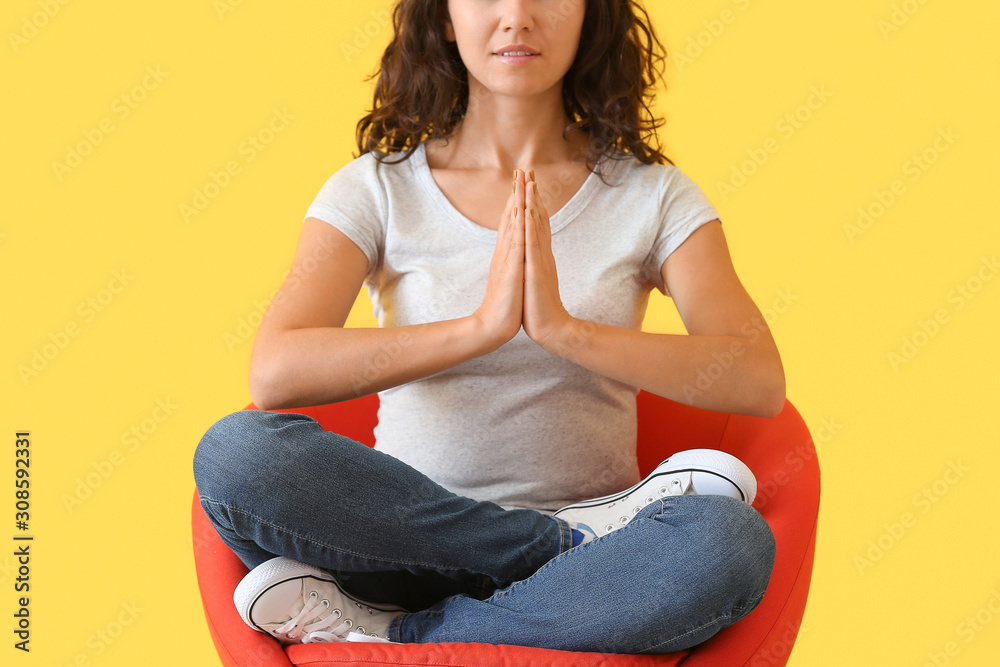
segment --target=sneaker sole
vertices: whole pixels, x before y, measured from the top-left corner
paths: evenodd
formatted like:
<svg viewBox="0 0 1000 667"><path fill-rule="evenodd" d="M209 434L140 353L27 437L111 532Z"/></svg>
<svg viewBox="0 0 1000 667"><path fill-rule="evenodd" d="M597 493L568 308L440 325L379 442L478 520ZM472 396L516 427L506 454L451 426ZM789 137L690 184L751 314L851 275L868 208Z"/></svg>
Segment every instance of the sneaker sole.
<svg viewBox="0 0 1000 667"><path fill-rule="evenodd" d="M681 472L701 472L717 476L733 484L740 493L742 501L751 505L756 495L757 484L753 473L744 463L734 456L717 450L707 449L693 449L677 453L665 460L645 478L630 488L620 492L568 505L555 512L555 516L566 510L595 507L624 499L639 489L660 477Z"/></svg>

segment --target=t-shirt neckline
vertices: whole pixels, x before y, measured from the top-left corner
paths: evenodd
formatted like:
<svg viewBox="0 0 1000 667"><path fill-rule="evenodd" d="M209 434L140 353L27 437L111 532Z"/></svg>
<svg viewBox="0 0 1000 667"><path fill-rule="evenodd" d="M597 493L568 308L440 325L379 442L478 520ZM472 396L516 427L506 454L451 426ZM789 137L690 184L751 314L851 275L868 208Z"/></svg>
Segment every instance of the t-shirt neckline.
<svg viewBox="0 0 1000 667"><path fill-rule="evenodd" d="M497 231L481 226L460 212L445 195L434 179L427 161L425 143L421 142L410 159L415 178L450 223L484 241L491 243L496 243ZM592 171L580 187L563 207L550 216L550 225L553 235L565 227L582 212L598 190L602 182L600 176ZM605 176L613 175L616 170L610 169Z"/></svg>

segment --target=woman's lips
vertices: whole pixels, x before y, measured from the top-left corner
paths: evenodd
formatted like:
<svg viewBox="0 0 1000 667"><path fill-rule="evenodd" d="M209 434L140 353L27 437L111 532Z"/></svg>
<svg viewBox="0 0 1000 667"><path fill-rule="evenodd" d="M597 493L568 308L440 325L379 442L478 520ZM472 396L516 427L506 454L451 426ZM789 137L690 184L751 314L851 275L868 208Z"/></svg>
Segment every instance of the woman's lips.
<svg viewBox="0 0 1000 667"><path fill-rule="evenodd" d="M500 52L493 54L503 62L512 65L522 65L527 64L540 57L540 54L534 53L530 53L523 51L512 51L508 52Z"/></svg>

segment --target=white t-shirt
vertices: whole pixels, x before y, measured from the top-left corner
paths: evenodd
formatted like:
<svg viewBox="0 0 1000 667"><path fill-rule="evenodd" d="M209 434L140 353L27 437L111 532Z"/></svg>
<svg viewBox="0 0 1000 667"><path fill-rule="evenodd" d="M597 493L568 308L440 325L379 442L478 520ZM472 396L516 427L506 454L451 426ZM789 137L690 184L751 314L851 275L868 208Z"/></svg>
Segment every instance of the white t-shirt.
<svg viewBox="0 0 1000 667"><path fill-rule="evenodd" d="M498 350L423 379L381 392L375 448L398 458L457 494L502 505L552 511L569 503L622 490L637 481L635 387L613 381L543 350L522 331ZM422 144L409 159L380 165L370 153L351 161L327 180L304 216L318 218L340 229L370 260L365 283L380 327L393 327L469 316L481 304L497 233L470 221L449 202L433 179ZM719 216L700 189L674 165L645 165L631 158L606 162L605 183L592 173L567 204L550 217L562 301L572 317L639 330L652 287L665 291L659 271L664 261L695 229Z"/></svg>

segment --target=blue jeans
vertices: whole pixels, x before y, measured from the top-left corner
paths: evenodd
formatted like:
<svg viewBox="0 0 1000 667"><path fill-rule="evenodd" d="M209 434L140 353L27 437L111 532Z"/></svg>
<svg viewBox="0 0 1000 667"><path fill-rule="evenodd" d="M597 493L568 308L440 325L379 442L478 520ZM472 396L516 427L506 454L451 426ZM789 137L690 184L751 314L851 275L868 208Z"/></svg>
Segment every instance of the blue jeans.
<svg viewBox="0 0 1000 667"><path fill-rule="evenodd" d="M412 612L400 616L389 629L389 640L400 642L477 642L612 653L663 653L697 645L752 611L763 597L773 566L776 543L761 514L745 503L723 496L672 496L646 506L626 527L575 548L566 522L533 510L506 510L497 505L456 496L401 461L322 428L314 419L300 414L242 411L224 417L207 431L195 453L194 470L201 503L222 539L250 569L280 554L330 571L347 592L372 603L394 603Z"/></svg>

